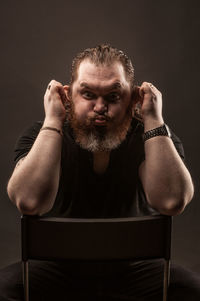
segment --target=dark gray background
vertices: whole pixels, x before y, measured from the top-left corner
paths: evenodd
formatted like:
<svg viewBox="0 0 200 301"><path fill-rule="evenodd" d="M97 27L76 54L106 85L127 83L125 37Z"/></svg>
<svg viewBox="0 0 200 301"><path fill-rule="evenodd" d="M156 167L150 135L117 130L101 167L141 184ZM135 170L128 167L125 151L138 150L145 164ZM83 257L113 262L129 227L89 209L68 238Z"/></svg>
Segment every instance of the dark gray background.
<svg viewBox="0 0 200 301"><path fill-rule="evenodd" d="M1 54L1 78L0 82L1 108L1 169L0 173L1 181L0 224L0 268L20 258L20 215L8 199L6 192L6 184L13 168L13 150L15 142L20 133L35 120L40 120L44 117L43 108L43 97L47 84L52 78L64 83L68 83L71 60L76 53L86 48L103 42L107 42L125 51L131 58L135 67L136 81L139 84L145 81L151 82L162 91L164 104L163 111L165 120L181 139L184 145L187 163L194 180L196 191L194 199L182 215L174 218L173 247L172 252L173 260L185 266L200 272L200 261L199 257L200 245L199 234L200 236L199 163L200 144L199 139L199 86L200 64L199 55L200 51L199 32L200 28L199 13L200 6L198 1L128 0L121 1L117 0L53 1L39 1L1 0L0 6Z"/></svg>

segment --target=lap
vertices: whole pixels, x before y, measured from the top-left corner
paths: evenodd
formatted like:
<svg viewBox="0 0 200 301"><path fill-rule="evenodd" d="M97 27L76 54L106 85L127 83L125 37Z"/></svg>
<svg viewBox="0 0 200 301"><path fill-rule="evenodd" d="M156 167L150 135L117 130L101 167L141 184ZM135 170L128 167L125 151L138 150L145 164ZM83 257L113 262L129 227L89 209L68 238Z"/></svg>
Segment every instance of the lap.
<svg viewBox="0 0 200 301"><path fill-rule="evenodd" d="M90 264L73 264L38 261L30 261L29 267L30 283L30 301L49 301L57 299L74 300L78 300L82 299L89 300L149 300L162 300L163 270L163 261L140 262L134 263L127 266L112 263ZM169 301L188 300L193 301L200 300L200 278L197 274L176 265L171 265L171 278L169 292ZM23 300L22 270L21 263L16 263L5 268L0 271L0 301L11 300Z"/></svg>

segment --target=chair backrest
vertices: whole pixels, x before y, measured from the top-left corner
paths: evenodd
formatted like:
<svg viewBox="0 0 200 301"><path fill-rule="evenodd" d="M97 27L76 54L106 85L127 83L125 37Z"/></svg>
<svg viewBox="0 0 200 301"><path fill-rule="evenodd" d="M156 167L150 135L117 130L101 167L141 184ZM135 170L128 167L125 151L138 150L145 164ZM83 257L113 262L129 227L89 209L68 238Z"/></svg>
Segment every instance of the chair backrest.
<svg viewBox="0 0 200 301"><path fill-rule="evenodd" d="M171 226L172 218L168 216L159 215L157 216L150 216L127 218L97 219L51 218L45 217L23 216L21 220L22 224L22 260L25 261L29 259L48 260L105 260L125 260L155 258L165 258L167 261L170 257L171 235Z"/></svg>

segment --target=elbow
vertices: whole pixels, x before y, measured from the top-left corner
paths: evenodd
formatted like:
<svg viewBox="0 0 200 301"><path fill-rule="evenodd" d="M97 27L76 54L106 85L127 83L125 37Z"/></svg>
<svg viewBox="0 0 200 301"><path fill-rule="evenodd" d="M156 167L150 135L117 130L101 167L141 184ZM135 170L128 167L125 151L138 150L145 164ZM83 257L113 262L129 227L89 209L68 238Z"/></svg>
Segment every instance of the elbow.
<svg viewBox="0 0 200 301"><path fill-rule="evenodd" d="M42 215L50 211L52 208L54 202L51 201L43 196L43 198L42 199L38 197L32 196L31 198L31 194L27 195L27 193L24 193L20 190L15 189L15 187L13 187L12 183L9 182L7 188L7 192L10 199L14 204L22 215Z"/></svg>
<svg viewBox="0 0 200 301"><path fill-rule="evenodd" d="M12 182L12 179L9 180L7 187L7 191L9 198L13 204L17 207L18 211L22 214L33 215L38 215L38 213L36 207L33 202L27 199L25 200L27 201L23 201L22 198L19 193L16 193L16 191L15 187Z"/></svg>
<svg viewBox="0 0 200 301"><path fill-rule="evenodd" d="M163 205L158 207L157 209L160 213L164 215L175 216L180 215L184 210L186 206L185 202L179 200L179 202L177 203L171 200L166 201L166 204Z"/></svg>
<svg viewBox="0 0 200 301"><path fill-rule="evenodd" d="M14 204L17 208L19 212L23 215L42 215L50 211L52 206L50 207L45 206L41 206L42 203L35 200L31 199L28 198L24 199L21 197L17 197L13 192L8 189L8 195L10 199Z"/></svg>
<svg viewBox="0 0 200 301"><path fill-rule="evenodd" d="M160 213L164 215L174 216L179 215L182 213L187 205L191 200L192 199L184 198L175 199L171 198L172 199L167 198L169 199L165 199L159 202L155 202L149 201L150 205Z"/></svg>
<svg viewBox="0 0 200 301"><path fill-rule="evenodd" d="M186 206L190 203L193 197L194 193L194 189L193 185L191 185L186 188L188 189L181 189L178 193L174 193L170 195L166 193L167 197L163 196L163 194L159 195L147 195L147 200L151 207L152 207L162 214L172 216L180 215L184 210Z"/></svg>
<svg viewBox="0 0 200 301"><path fill-rule="evenodd" d="M44 214L42 213L40 208L38 208L38 207L35 203L35 202L28 200L24 201L24 202L21 200L16 202L16 206L19 211L22 215L40 215Z"/></svg>
<svg viewBox="0 0 200 301"><path fill-rule="evenodd" d="M39 203L39 202L34 200L26 199L25 201L21 200L16 201L16 206L20 213L24 215L36 215L40 216L46 213L52 209L52 206L47 206L44 204Z"/></svg>

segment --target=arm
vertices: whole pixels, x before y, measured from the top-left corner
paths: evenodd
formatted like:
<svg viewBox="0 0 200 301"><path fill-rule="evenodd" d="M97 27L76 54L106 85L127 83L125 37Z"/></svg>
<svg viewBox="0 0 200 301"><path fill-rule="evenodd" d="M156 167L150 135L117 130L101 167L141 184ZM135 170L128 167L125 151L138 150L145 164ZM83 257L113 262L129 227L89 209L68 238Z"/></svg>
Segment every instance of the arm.
<svg viewBox="0 0 200 301"><path fill-rule="evenodd" d="M22 214L42 214L48 211L52 208L57 192L59 183L61 155L62 137L58 132L47 130L42 130L38 135L30 151L26 157L21 159L16 166L12 175L8 183L7 191L10 198ZM62 84L52 80L50 89L47 89L44 97L45 117L43 127L54 127L61 130L66 115L66 111L64 105L66 98Z"/></svg>
<svg viewBox="0 0 200 301"><path fill-rule="evenodd" d="M166 136L157 136L145 141L145 160L141 165L139 169L139 174L146 196L148 203L162 214L171 215L175 215L180 214L191 200L193 196L194 190L191 177L188 171L180 157L171 139ZM144 124L144 132L160 126L164 123L162 115L162 95L155 87L145 81L140 88L140 92L142 108L142 113Z"/></svg>

